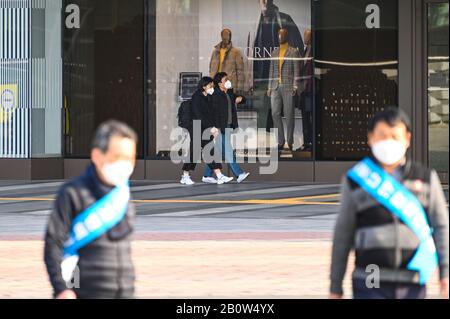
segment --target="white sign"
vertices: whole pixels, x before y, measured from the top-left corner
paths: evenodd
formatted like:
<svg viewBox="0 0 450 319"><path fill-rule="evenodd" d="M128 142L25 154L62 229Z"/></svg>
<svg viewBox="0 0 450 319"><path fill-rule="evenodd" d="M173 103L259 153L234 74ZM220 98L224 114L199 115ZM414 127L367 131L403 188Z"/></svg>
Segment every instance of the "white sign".
<svg viewBox="0 0 450 319"><path fill-rule="evenodd" d="M0 84L0 123L8 122L12 114L18 106L18 86L15 84Z"/></svg>

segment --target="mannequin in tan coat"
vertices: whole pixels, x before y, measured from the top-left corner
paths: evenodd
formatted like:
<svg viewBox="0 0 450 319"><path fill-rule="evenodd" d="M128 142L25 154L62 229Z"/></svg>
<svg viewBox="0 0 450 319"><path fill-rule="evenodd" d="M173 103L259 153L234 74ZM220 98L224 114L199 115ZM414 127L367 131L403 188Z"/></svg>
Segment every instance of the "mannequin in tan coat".
<svg viewBox="0 0 450 319"><path fill-rule="evenodd" d="M215 47L211 57L210 68L210 76L213 77L219 72L223 72L227 73L229 79L232 83L233 87L235 93L244 91L245 80L244 57L240 50L234 47L231 40L232 38L232 32L228 29L224 29L221 34L222 41Z"/></svg>

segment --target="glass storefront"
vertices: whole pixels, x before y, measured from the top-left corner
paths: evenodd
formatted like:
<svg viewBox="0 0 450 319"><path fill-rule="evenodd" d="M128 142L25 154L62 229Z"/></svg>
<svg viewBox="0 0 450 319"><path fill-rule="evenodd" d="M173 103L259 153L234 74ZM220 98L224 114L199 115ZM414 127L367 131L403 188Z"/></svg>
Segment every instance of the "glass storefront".
<svg viewBox="0 0 450 319"><path fill-rule="evenodd" d="M449 2L445 3L430 3L427 5L428 13L428 41L427 45L428 59L428 115L429 137L429 156L430 166L442 173L448 173L449 165Z"/></svg>
<svg viewBox="0 0 450 319"><path fill-rule="evenodd" d="M375 113L385 107L398 105L398 28L397 23L398 9L395 1L371 1L349 0L315 1L304 0L192 1L171 0L156 2L153 9L156 15L156 75L155 101L156 111L154 123L156 127L155 155L163 156L168 154L173 143L168 137L177 127L177 110L179 103L179 79L182 72L199 72L203 75L213 75L221 68L220 49L227 49L223 64L224 70L230 72L235 92L247 97L247 103L238 107L240 131L235 136L235 147L238 155L247 157L262 156L261 151L265 147L272 149L285 142L285 151L281 152L281 158L312 160L357 160L368 154L366 140L368 119ZM282 28L286 29L288 35L286 41L293 61L280 61L278 31ZM221 35L224 30L230 30L231 43L221 41ZM267 93L270 87L280 88ZM299 87L294 93L293 85Z"/></svg>
<svg viewBox="0 0 450 319"><path fill-rule="evenodd" d="M230 0L225 1L217 0L208 1L200 0L169 0L156 2L156 121L156 154L149 155L163 155L169 152L174 142L168 138L177 127L177 113L180 102L179 85L180 74L187 72L199 72L204 76L214 76L217 72L222 71L227 73L233 85L234 93L246 96L247 102L238 106L239 130L235 136L235 148L239 157L255 157L259 149L274 147L279 143L297 150L304 145L302 111L306 100L299 96L312 96L313 84L313 51L311 39L311 2L307 0L254 1ZM278 33L283 27L287 30L285 60L280 63L279 52L280 42ZM283 141L277 141L275 134L271 133L276 127L281 132L283 128L285 132ZM282 77L272 73L279 73L278 64L283 64ZM308 101L308 112L311 113L312 103ZM284 157L292 157L292 152L285 152ZM222 42L223 34L231 37ZM312 127L312 115L307 125ZM273 88L270 95L268 91L269 85ZM221 58L221 48L225 54ZM308 38L305 43L305 33ZM306 157L311 157L310 151Z"/></svg>
<svg viewBox="0 0 450 319"><path fill-rule="evenodd" d="M177 112L181 102L188 98L199 76L213 76L219 71L228 72L235 93L245 96L246 102L238 106L239 131L234 132L233 144L239 157L249 161L263 156L284 143L280 158L288 160L321 161L355 161L367 155L366 133L369 117L386 106L398 106L398 67L399 21L398 2L390 0L56 0L0 0L0 102L0 157L19 158L46 157L85 158L89 156L91 136L98 124L110 118L122 120L133 127L140 136L139 159L166 159L176 142L170 138L178 128ZM448 3L431 2L428 6L429 134L430 166L448 172ZM281 29L285 32L283 39L278 36Z"/></svg>

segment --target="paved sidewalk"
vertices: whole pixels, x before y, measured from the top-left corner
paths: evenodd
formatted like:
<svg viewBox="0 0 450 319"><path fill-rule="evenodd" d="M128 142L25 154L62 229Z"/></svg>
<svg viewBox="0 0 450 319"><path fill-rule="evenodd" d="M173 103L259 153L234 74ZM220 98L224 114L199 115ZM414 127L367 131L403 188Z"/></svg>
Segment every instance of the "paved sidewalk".
<svg viewBox="0 0 450 319"><path fill-rule="evenodd" d="M328 280L331 245L330 241L317 240L283 241L276 240L216 241L144 241L138 240L133 243L133 252L137 275L137 298L326 298L328 294ZM43 243L39 241L0 241L0 298L51 298L51 291L42 259ZM430 296L438 296L438 287L434 282L429 291ZM350 297L350 282L348 277L345 283L347 297Z"/></svg>
<svg viewBox="0 0 450 319"><path fill-rule="evenodd" d="M199 184L193 187L185 187L173 182L159 183L142 181L133 183L132 191L137 211L136 228L133 254L137 273L137 298L324 298L328 297L331 238L339 207L339 185L310 185L294 183L257 183L253 182L215 186ZM0 186L0 298L50 298L52 294L43 262L43 238L48 217L51 211L55 195L61 183L53 181L32 183L1 181ZM434 281L429 291L431 296L439 295ZM351 296L349 277L345 282L347 297ZM448 186L445 193L448 199Z"/></svg>

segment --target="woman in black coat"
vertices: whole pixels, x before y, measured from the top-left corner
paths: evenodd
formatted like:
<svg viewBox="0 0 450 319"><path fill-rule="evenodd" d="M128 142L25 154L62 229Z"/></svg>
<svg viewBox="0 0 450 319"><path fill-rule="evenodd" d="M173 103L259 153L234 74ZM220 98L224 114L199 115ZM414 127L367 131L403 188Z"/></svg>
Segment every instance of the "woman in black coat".
<svg viewBox="0 0 450 319"><path fill-rule="evenodd" d="M216 138L222 148L222 153L226 162L230 167L238 182L239 183L243 182L250 174L242 170L240 166L236 161L235 153L231 143L231 133L239 127L236 104L246 103L245 97L235 95L232 91L232 84L226 73L220 72L215 76L214 81L216 88L212 97L212 101L215 121L215 127L220 131L220 135ZM205 170L204 176L208 177L212 176L212 171L208 166Z"/></svg>
<svg viewBox="0 0 450 319"><path fill-rule="evenodd" d="M190 176L190 172L195 171L197 164L201 158L201 154L194 154L194 143L198 137L194 135L194 129L196 124L200 124L201 130L201 151L210 143L214 140L213 136L217 136L219 132L215 127L215 115L212 106L212 96L214 92L214 86L213 79L209 77L203 77L198 85L198 89L193 95L191 101L192 126L188 129L190 136L190 161L184 164L182 169L183 173L180 183L184 185L195 185ZM222 174L222 165L213 161L207 164L207 166L211 172L215 173L217 179L213 178L212 175L203 178L203 183L222 184L230 182L233 178L228 177ZM203 140L202 137L205 131L209 132L210 136L210 140Z"/></svg>

